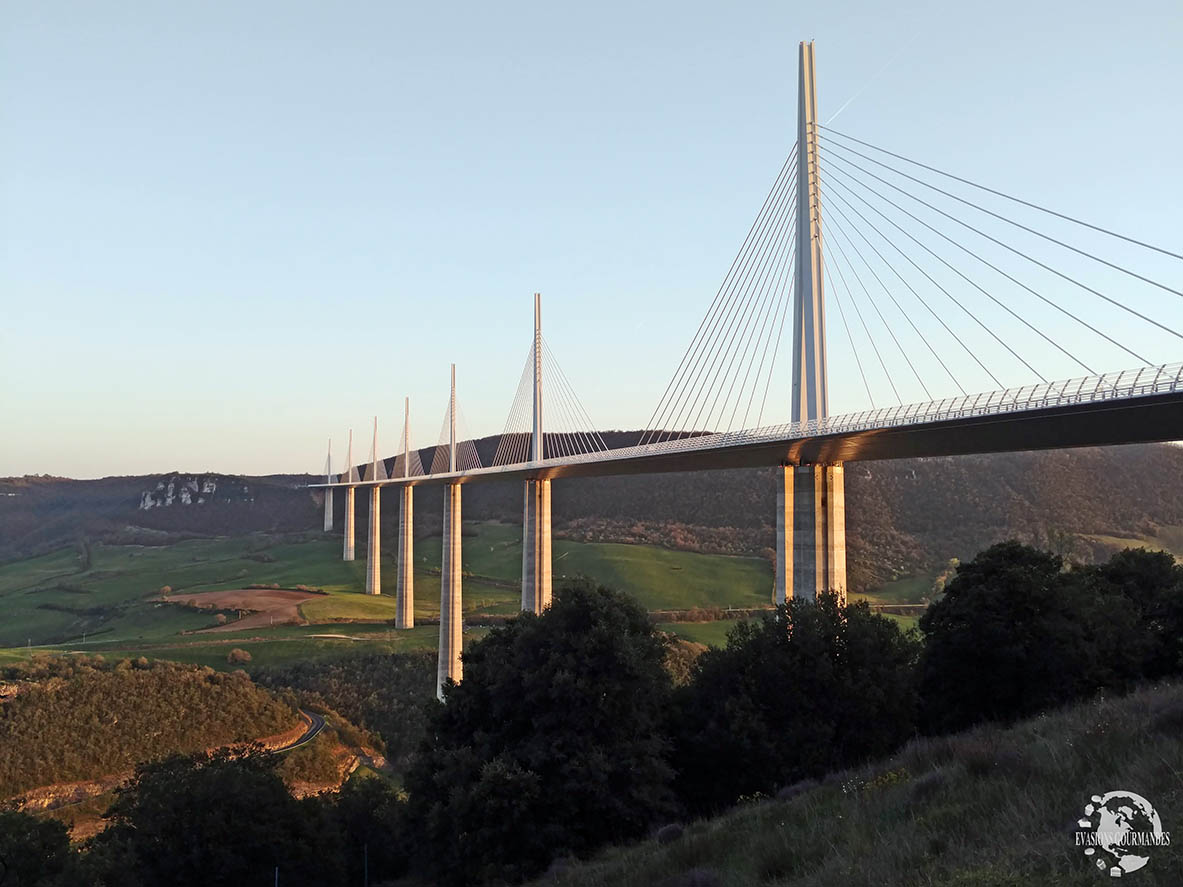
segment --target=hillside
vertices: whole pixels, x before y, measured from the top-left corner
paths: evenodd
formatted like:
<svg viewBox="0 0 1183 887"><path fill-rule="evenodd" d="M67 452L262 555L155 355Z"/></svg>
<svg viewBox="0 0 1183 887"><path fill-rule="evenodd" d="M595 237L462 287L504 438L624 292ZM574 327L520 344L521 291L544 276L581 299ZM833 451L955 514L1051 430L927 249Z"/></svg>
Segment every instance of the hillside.
<svg viewBox="0 0 1183 887"><path fill-rule="evenodd" d="M608 851L585 863L562 863L537 883L561 887L721 887L776 884L797 887L879 887L884 884L980 887L1095 885L1109 880L1094 867L1103 851L1088 856L1077 842L1077 823L1092 795L1115 791L1135 792L1151 802L1173 842L1150 850L1148 864L1131 877L1147 887L1183 884L1183 843L1176 837L1183 826L1183 786L1177 770L1183 758L1183 686L1176 684L1076 705L1005 729L986 727L947 737L914 741L893 757L867 767L783 790L776 800L754 800L716 818L662 830L662 839Z"/></svg>
<svg viewBox="0 0 1183 887"><path fill-rule="evenodd" d="M84 539L115 544L157 545L195 536L238 535L259 531L294 531L316 526L316 504L304 486L310 479L304 476L239 477L219 474L171 472L165 475L116 477L88 480L34 476L0 479L0 563L41 554Z"/></svg>
<svg viewBox="0 0 1183 887"><path fill-rule="evenodd" d="M856 591L876 587L897 577L933 573L953 557L965 557L1002 538L1013 537L1054 547L1080 559L1092 559L1125 544L1149 542L1174 551L1183 551L1183 448L1170 445L1137 446L857 463L847 467L847 523L851 586ZM110 543L163 544L194 536L239 535L254 532L318 531L321 494L301 488L312 478L294 475L248 478L209 474L174 474L84 481L37 477L0 480L0 561L26 557L85 539ZM705 552L771 554L775 494L770 470L738 470L677 474L564 480L554 485L553 514L556 535L578 541L641 542ZM489 483L465 487L465 519L520 521L521 491L515 483ZM416 528L419 535L438 535L442 499L426 487L416 495ZM387 495L382 508L387 536L397 527L397 498ZM612 446L634 441L636 433L607 433ZM483 460L489 461L497 439L478 441ZM344 496L335 497L337 527L343 518ZM368 518L364 507L358 505L359 540Z"/></svg>
<svg viewBox="0 0 1183 887"><path fill-rule="evenodd" d="M137 763L176 752L185 753L258 739L294 730L298 736L302 729L296 709L253 684L244 673L219 673L203 668L149 660L110 662L95 657L39 659L27 665L0 669L0 685L9 690L0 699L0 799L10 798L36 787L95 779L130 772Z"/></svg>

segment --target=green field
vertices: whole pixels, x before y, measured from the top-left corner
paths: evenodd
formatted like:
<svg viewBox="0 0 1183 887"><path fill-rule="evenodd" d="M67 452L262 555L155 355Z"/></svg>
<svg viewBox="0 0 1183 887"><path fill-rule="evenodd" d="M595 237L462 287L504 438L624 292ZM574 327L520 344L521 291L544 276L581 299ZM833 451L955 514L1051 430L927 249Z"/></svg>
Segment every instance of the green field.
<svg viewBox="0 0 1183 887"><path fill-rule="evenodd" d="M408 650L434 647L437 628L425 625L410 632L394 632L387 627L394 616L395 545L386 539L383 567L385 595L363 595L365 561L342 562L339 541L322 537L286 540L259 534L231 539L193 540L160 547L94 545L85 570L78 550L71 548L0 567L0 661L21 658L39 650L96 652L116 656L148 656L225 667L228 650L238 646L252 653L251 667L303 658L331 656L358 649ZM768 603L772 568L762 559L706 555L642 546L554 541L555 581L581 574L632 593L649 609L682 609L705 606L759 607ZM466 524L463 542L464 608L467 619L516 612L520 601L521 551L520 527L495 523ZM195 633L215 625L216 614L158 601L162 588L191 593L273 583L283 587L310 586L327 592L300 606L308 625L203 634ZM415 554L415 611L418 619L438 618L440 538L418 539ZM682 628L680 633L722 641L726 626ZM313 634L346 634L358 640L313 638Z"/></svg>
<svg viewBox="0 0 1183 887"><path fill-rule="evenodd" d="M39 649L95 652L119 656L151 656L226 668L226 653L235 646L249 650L253 666L337 655L361 648L392 651L434 648L437 628L425 625L410 632L395 632L388 628L394 617L395 544L385 539L383 596L364 595L365 561L342 562L339 540L318 535L286 539L258 534L240 538L192 540L164 547L93 545L89 567L83 571L79 550L71 548L0 567L0 661L24 657ZM573 542L557 538L553 547L555 583L580 575L631 593L649 610L681 610L699 607L759 608L771 604L772 569L765 559L701 554L642 545ZM487 522L466 524L463 540L464 610L467 619L516 613L520 600L521 553L520 526ZM210 591L273 583L282 587L309 586L326 592L300 605L301 616L311 624L208 634L198 633L215 625L216 613L191 609L157 600L166 585L173 593ZM415 540L415 614L419 620L439 618L439 536ZM897 580L866 598L873 603L910 603L931 592L931 576ZM713 623L667 623L663 628L691 640L722 646L733 621ZM346 634L358 640L310 637L316 634ZM911 616L895 618L906 627L916 623Z"/></svg>

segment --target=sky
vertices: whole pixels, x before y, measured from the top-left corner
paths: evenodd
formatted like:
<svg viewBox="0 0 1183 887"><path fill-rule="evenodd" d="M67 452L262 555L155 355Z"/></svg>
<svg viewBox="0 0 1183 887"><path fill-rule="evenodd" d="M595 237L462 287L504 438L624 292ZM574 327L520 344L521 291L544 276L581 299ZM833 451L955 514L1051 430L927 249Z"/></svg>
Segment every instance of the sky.
<svg viewBox="0 0 1183 887"><path fill-rule="evenodd" d="M400 433L403 397L411 398L413 444L435 444L446 407L449 362L456 362L460 404L470 434L493 434L505 424L531 337L533 291L542 292L545 337L593 420L603 429L645 425L796 136L797 41L815 39L820 115L846 133L1176 251L1183 242L1183 121L1177 92L1183 77L1183 14L1176 0L1052 2L974 4L603 2L596 3L212 2L47 2L5 4L0 35L0 476L39 473L85 477L183 470L254 474L321 470L330 436L339 462L351 427L363 459L375 414L385 454ZM854 368L831 352L831 398L842 409L862 407ZM1179 303L1159 292L1143 307L1157 317L1183 316ZM1179 359L1170 341L1154 343L1155 360ZM1177 266L1152 265L1183 289Z"/></svg>

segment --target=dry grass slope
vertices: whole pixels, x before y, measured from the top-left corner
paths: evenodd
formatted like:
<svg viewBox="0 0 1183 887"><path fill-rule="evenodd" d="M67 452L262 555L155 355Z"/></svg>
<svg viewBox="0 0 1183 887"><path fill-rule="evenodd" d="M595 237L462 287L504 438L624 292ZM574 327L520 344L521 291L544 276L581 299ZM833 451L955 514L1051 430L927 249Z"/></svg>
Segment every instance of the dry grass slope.
<svg viewBox="0 0 1183 887"><path fill-rule="evenodd" d="M950 737L914 741L892 759L830 778L824 784L780 793L788 800L755 800L719 817L690 824L679 838L612 850L537 883L583 887L736 887L740 885L875 887L882 885L942 885L946 887L1008 887L1015 884L1094 885L1110 880L1095 870L1074 842L1075 823L1092 794L1121 789L1141 794L1155 806L1175 845L1153 849L1148 866L1130 877L1145 887L1183 884L1183 684L1147 689L1120 699L1101 699L1041 716L1008 729L985 727Z"/></svg>

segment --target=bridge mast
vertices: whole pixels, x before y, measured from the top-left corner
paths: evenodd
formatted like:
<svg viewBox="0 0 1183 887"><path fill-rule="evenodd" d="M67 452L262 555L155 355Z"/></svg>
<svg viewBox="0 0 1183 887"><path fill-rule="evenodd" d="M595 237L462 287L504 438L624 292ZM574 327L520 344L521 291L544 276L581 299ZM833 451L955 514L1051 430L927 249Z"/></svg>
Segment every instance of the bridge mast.
<svg viewBox="0 0 1183 887"><path fill-rule="evenodd" d="M801 422L827 418L828 399L820 195L818 186L817 107L813 42L801 42L799 52L798 155L796 271L794 297L792 422ZM814 600L819 593L834 591L845 601L846 577L844 471L842 464L793 464L786 461L778 471L777 499L776 571L774 585L775 603L780 604L793 597Z"/></svg>
<svg viewBox="0 0 1183 887"><path fill-rule="evenodd" d="M798 115L796 284L794 294L793 383L792 422L798 422L827 417L828 400L824 300L824 277L821 248L821 211L817 172L817 149L816 102L813 41L800 43L799 52L799 92Z"/></svg>
<svg viewBox="0 0 1183 887"><path fill-rule="evenodd" d="M324 518L324 532L328 533L333 530L333 490L330 486L325 489ZM328 452L325 467L325 484L333 484L332 469L331 444L331 437L328 443Z"/></svg>
<svg viewBox="0 0 1183 887"><path fill-rule="evenodd" d="M550 606L552 597L551 490L550 478L540 477L524 481L522 585L521 610L538 614ZM543 427L543 376L540 293L534 293L533 388L533 426L530 459L534 463L545 459Z"/></svg>

